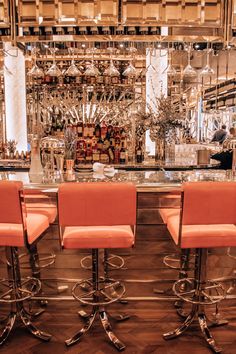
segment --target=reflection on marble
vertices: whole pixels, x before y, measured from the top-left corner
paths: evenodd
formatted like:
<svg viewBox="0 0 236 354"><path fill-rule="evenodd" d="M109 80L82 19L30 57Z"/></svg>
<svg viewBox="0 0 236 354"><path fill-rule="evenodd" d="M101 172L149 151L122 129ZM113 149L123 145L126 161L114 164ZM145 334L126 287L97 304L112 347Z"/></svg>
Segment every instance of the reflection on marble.
<svg viewBox="0 0 236 354"><path fill-rule="evenodd" d="M217 170L210 170L198 169L200 170L180 171L131 171L119 170L115 174L110 176L105 174L101 177L89 171L84 171L75 173L75 181L80 182L95 182L99 181L106 182L132 182L139 188L147 188L151 187L153 188L176 187L180 186L183 182L194 181L236 181L236 176L231 173L231 171ZM0 173L0 179L19 180L23 181L25 186L31 188L46 188L51 186L56 187L60 182L59 180L54 183L41 184L31 183L30 184L28 172L7 172L3 173Z"/></svg>

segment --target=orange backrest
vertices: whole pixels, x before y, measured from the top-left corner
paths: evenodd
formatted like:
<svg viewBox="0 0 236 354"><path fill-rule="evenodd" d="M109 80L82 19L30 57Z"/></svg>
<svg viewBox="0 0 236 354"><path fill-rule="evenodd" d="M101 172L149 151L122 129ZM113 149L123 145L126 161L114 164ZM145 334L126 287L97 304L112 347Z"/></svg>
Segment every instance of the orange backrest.
<svg viewBox="0 0 236 354"><path fill-rule="evenodd" d="M3 180L5 181L0 181L0 223L8 223L21 224L22 222L21 204L20 203L19 193L23 186L22 182L18 181L7 181Z"/></svg>
<svg viewBox="0 0 236 354"><path fill-rule="evenodd" d="M236 224L236 182L190 182L183 185L184 198L183 209L183 216L182 223L186 225L225 224Z"/></svg>
<svg viewBox="0 0 236 354"><path fill-rule="evenodd" d="M65 183L60 185L58 192L58 202L59 222L61 226L94 226L127 225L136 225L136 187L130 183L107 183L97 182L91 183Z"/></svg>

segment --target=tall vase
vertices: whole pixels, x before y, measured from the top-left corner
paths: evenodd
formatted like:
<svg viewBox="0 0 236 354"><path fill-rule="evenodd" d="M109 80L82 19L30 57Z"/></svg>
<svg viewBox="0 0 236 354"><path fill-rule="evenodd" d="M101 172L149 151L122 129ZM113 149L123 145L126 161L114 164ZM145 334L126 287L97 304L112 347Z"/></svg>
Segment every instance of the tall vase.
<svg viewBox="0 0 236 354"><path fill-rule="evenodd" d="M43 168L41 163L40 150L40 144L39 139L36 138L32 140L31 147L31 162L30 166L29 175L30 182L37 183L41 183L43 179Z"/></svg>

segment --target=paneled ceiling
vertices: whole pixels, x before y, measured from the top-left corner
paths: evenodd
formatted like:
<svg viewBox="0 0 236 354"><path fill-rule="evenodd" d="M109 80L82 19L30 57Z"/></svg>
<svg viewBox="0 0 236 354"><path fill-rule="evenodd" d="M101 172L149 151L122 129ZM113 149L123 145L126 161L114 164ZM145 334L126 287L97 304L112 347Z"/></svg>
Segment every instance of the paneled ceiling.
<svg viewBox="0 0 236 354"><path fill-rule="evenodd" d="M195 40L199 40L228 41L233 35L236 28L236 0L155 0L56 0L0 0L0 21L1 39L6 40L5 36L10 36L14 40L24 41L24 37L35 37L38 41L52 35L72 35L74 40L81 40L81 36L88 35L88 40L95 40L92 36L100 36L100 40L112 40L115 35L119 41L119 36L127 35L129 41L131 35L133 40L150 41L161 39L153 36L161 36L160 27L168 27L167 41L176 40Z"/></svg>

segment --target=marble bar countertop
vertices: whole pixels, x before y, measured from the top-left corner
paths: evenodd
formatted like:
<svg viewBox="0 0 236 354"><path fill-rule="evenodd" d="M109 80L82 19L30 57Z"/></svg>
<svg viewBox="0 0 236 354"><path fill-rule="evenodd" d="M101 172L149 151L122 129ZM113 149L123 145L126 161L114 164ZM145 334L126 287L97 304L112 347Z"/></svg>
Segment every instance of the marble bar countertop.
<svg viewBox="0 0 236 354"><path fill-rule="evenodd" d="M34 176L34 181L30 180L28 172L0 172L0 180L6 179L7 180L21 180L24 184L25 188L39 189L51 191L56 191L59 184L63 182L99 182L97 181L106 182L133 182L137 187L137 191L149 191L170 190L178 188L182 185L183 182L192 181L236 181L236 176L232 174L231 170L226 171L224 170L212 170L198 169L200 170L182 171L135 171L117 170L114 172L105 174L86 171L81 170L68 178L65 173L62 178L57 177L57 176L50 180L43 179L39 176Z"/></svg>
<svg viewBox="0 0 236 354"><path fill-rule="evenodd" d="M202 164L197 164L197 161L194 159L176 159L175 161L169 162L168 161L164 162L158 162L152 161L140 163L135 163L121 164L117 165L111 164L115 169L122 170L133 171L131 170L138 171L144 171L151 170L155 171L162 170L182 170L205 169L209 169L216 168L219 164L219 162L214 160L210 160L210 163ZM0 171L27 171L31 168L29 162L25 162L20 160L0 160ZM76 166L75 170L77 171L84 170L88 170L92 169L92 165L85 164L81 164Z"/></svg>

